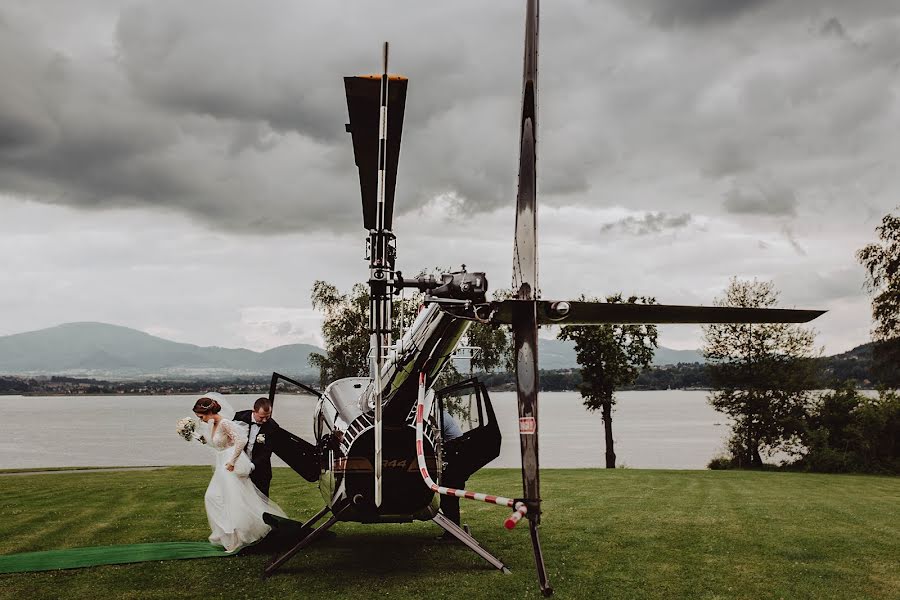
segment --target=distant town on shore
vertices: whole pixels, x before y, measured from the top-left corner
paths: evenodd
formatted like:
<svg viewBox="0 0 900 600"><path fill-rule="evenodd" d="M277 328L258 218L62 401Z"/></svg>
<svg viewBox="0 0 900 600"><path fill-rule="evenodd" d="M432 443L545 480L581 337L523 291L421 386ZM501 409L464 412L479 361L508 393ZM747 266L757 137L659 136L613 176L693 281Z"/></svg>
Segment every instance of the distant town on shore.
<svg viewBox="0 0 900 600"><path fill-rule="evenodd" d="M268 392L270 380L269 376L217 377L201 377L181 379L108 380L82 377L40 375L36 376L0 376L0 394L45 395L66 395L139 394L156 395L201 393L212 389L227 394L264 394ZM682 363L673 365L653 366L643 371L632 386L625 387L624 390L706 389L711 388L707 366L702 363ZM845 354L819 358L822 377L822 388L833 387L836 383L851 380L864 388L876 387L879 383L871 373L871 345L863 345ZM541 391L568 391L577 390L582 378L579 368L554 370L542 370L540 374ZM492 391L514 391L515 387L513 373L476 373ZM300 381L317 389L320 382L315 374L307 373L299 377Z"/></svg>
<svg viewBox="0 0 900 600"><path fill-rule="evenodd" d="M325 352L316 346L304 344L285 345L262 352L177 343L124 327L100 323L72 323L38 331L0 337L0 394L60 395L145 394L159 395L200 393L213 389L226 393L267 393L272 371L276 371L318 388L320 375L308 362L311 352ZM706 389L710 387L708 371L699 351L673 350L661 347L657 351L653 366L643 371L632 386L624 390ZM572 342L541 338L539 349L542 367L540 381L542 391L577 391L581 378ZM841 381L854 380L861 387L874 387L879 383L872 373L871 344L865 344L845 353L819 358L823 389ZM477 374L492 390L514 390L514 381L512 373L495 372Z"/></svg>

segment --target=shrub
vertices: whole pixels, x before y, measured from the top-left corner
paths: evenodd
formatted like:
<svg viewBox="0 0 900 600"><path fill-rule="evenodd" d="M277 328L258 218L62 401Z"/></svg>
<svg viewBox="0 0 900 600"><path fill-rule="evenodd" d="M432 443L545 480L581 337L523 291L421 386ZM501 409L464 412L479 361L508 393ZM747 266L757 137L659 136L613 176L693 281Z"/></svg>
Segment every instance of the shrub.
<svg viewBox="0 0 900 600"><path fill-rule="evenodd" d="M821 396L817 404L810 409L802 435L802 441L807 450L805 456L795 465L810 471L835 473L843 472L900 473L900 446L897 441L900 430L900 396L893 392L881 391L877 398L869 398L859 393L852 384L842 384L832 392Z"/></svg>
<svg viewBox="0 0 900 600"><path fill-rule="evenodd" d="M725 470L735 468L733 458L725 456L719 456L714 457L708 464L707 468L711 470Z"/></svg>

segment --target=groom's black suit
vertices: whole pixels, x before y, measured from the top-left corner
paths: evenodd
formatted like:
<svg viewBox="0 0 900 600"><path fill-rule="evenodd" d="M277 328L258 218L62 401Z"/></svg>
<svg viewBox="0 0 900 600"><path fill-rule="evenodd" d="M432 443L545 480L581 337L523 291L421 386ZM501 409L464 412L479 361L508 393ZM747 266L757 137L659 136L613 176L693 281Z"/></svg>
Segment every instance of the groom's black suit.
<svg viewBox="0 0 900 600"><path fill-rule="evenodd" d="M271 417L266 423L261 425L256 433L251 435L256 436L250 457L254 467L249 479L268 497L272 475L271 456L274 453L296 472L310 482L317 481L320 473L319 458L316 446L281 428ZM235 412L234 420L246 423L252 427L252 409ZM259 439L260 434L263 438Z"/></svg>
<svg viewBox="0 0 900 600"><path fill-rule="evenodd" d="M271 457L275 441L281 431L279 425L271 418L259 426L255 434L256 440L253 445L250 458L254 468L250 475L250 479L262 493L268 496L272 476ZM234 420L246 423L252 427L252 409L235 412ZM248 438L248 447L250 442Z"/></svg>

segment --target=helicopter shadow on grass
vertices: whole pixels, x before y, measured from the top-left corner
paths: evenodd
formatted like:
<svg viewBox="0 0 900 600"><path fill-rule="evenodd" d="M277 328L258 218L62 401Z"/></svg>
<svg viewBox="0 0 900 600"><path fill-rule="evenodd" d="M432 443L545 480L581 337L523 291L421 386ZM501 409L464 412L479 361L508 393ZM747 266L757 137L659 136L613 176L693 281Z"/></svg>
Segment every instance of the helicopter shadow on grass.
<svg viewBox="0 0 900 600"><path fill-rule="evenodd" d="M353 566L355 576L383 577L387 574L394 575L418 574L438 568L443 573L470 574L474 572L498 572L491 565L474 555L462 544L436 540L440 530L435 527L427 527L414 532L397 529L358 531L338 531L337 537L317 542L292 558L273 579L283 575L301 575L305 573L320 573L333 569L335 564ZM491 551L496 547L510 554L509 558L514 559L514 544L489 543L485 546ZM528 567L528 563L518 564L518 560L503 560L512 568Z"/></svg>

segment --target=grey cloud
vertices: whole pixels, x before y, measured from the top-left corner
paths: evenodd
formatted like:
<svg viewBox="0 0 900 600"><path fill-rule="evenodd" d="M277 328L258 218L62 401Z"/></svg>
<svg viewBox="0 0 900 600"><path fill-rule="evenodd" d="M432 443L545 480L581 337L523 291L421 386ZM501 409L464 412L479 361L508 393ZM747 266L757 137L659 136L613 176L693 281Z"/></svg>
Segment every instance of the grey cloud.
<svg viewBox="0 0 900 600"><path fill-rule="evenodd" d="M267 152L276 146L279 140L279 136L273 132L261 122L254 123L246 122L240 122L235 126L232 140L227 151L229 157L234 158L246 150L252 148L262 152Z"/></svg>
<svg viewBox="0 0 900 600"><path fill-rule="evenodd" d="M392 69L411 77L396 202L397 213L416 210L438 194L455 194L467 215L514 203L521 71L521 6L504 3L477 4L479 19L466 21L467 4L419 4L399 16L370 3L336 2L309 8L271 0L248 3L230 0L102 2L72 5L46 1L3 9L12 34L0 38L0 76L6 85L0 101L0 192L87 208L142 206L178 211L212 227L251 232L354 228L359 226L357 181L346 123L342 75L378 70L380 41L392 41ZM670 210L674 193L681 211L706 211L722 197L719 180L763 168L789 189L842 184L857 162L894 154L896 143L884 125L891 112L891 66L899 54L897 22L879 18L889 9L868 4L850 13L836 3L824 9L846 29L866 33L860 45L830 44L808 26L811 2L794 9L767 2L645 2L672 23L724 23L699 37L651 30L626 7L574 1L544 6L542 17L541 94L539 137L539 188L542 204L595 206L617 204L634 211ZM796 202L741 189L725 202L726 211L792 215ZM93 43L99 29L95 22L108 22L109 51L101 56ZM724 24L741 14L740 26ZM685 182L699 172L707 180Z"/></svg>
<svg viewBox="0 0 900 600"><path fill-rule="evenodd" d="M801 256L807 256L807 252L800 244L791 228L785 225L782 229L783 233L797 254Z"/></svg>
<svg viewBox="0 0 900 600"><path fill-rule="evenodd" d="M88 69L81 72L69 61L49 49L35 46L21 34L10 34L0 42L0 72L11 91L0 100L0 157L0 174L6 190L36 196L43 200L93 206L106 204L106 198L128 198L133 200L188 191L176 172L163 168L156 153L177 141L177 131L163 119L146 116L135 119L141 108L122 98L115 81ZM69 87L68 82L79 77L94 78L91 87Z"/></svg>
<svg viewBox="0 0 900 600"><path fill-rule="evenodd" d="M770 0L647 0L643 3L650 9L651 19L657 24L664 27L669 27L681 25L699 25L727 21L767 4Z"/></svg>
<svg viewBox="0 0 900 600"><path fill-rule="evenodd" d="M793 191L783 186L775 186L759 186L751 189L734 187L727 193L723 205L727 212L738 214L767 215L776 216L796 216L797 200Z"/></svg>
<svg viewBox="0 0 900 600"><path fill-rule="evenodd" d="M238 15L231 4L225 3L220 7L225 26L210 28L200 15L206 15L212 7L203 2L184 4L182 9L165 3L160 6L134 4L123 10L116 31L120 64L136 92L150 103L165 107L174 113L190 112L222 119L249 120L266 120L274 130L293 131L321 140L335 140L341 130L330 118L333 103L328 92L340 91L340 81L336 80L330 91L323 85L310 85L310 73L304 73L305 60L290 60L280 47L273 59L275 63L264 61L259 51L252 51L246 46L258 44L260 19L248 14ZM243 36L237 25L241 16L246 29ZM240 46L239 50L227 48L233 44Z"/></svg>
<svg viewBox="0 0 900 600"><path fill-rule="evenodd" d="M790 277L781 278L776 283L786 296L790 297L802 305L820 308L827 302L860 297L864 281L864 272L861 268L843 267L835 269L816 271L801 271Z"/></svg>
<svg viewBox="0 0 900 600"><path fill-rule="evenodd" d="M859 0L849 3L837 0L620 0L624 10L639 14L651 23L663 29L714 25L726 28L737 22L741 28L752 28L762 22L768 24L789 23L805 23L824 14L829 16L823 25L833 20L832 24L828 26L829 34L836 34L839 27L845 29L848 23L897 16L897 6L895 0ZM825 33L820 27L819 32Z"/></svg>
<svg viewBox="0 0 900 600"><path fill-rule="evenodd" d="M199 0L191 3L169 2L138 2L123 10L116 29L121 67L139 95L168 108L236 120L266 120L274 130L295 132L328 142L345 139L343 125L346 119L342 76L379 71L381 39L391 39L391 70L411 76L410 98L407 121L421 124L480 95L503 90L504 77L496 77L494 58L466 44L464 36L492 31L494 24L519 24L519 11L512 7L485 7L478 21L470 24L465 33L442 22L463 15L464 7L422 6L398 19L374 4L335 2L315 9L262 0L250 7L241 2ZM432 84L425 88L420 86L426 72ZM511 68L512 81L518 82L518 69ZM215 13L215 27L210 27L210 13ZM428 44L421 44L421 35L428 35ZM513 97L519 92L515 87L509 91Z"/></svg>
<svg viewBox="0 0 900 600"><path fill-rule="evenodd" d="M350 10L339 4L320 7L313 14L272 2L250 9L241 3L200 3L141 3L123 13L116 31L121 65L136 93L149 104L173 113L203 115L236 124L226 153L234 159L249 148L269 150L289 134L309 139L320 147L327 175L349 182L347 193L355 207L355 175L349 138L342 127L346 120L342 75L377 71L381 35L392 40L392 68L411 77L396 206L398 212L417 208L436 193L452 192L465 199L467 211L480 211L510 202L516 191L508 184L516 169L515 146L500 147L499 143L516 138L515 120L502 118L518 110L520 34L503 38L501 51L515 57L498 77L496 49L488 55L465 43L464 37L491 29L493 23L522 18L513 7L484 9L483 18L464 32L438 25L460 10L424 7L404 21L389 19L381 8L363 2ZM218 25L213 31L208 24L209 8L214 5ZM281 136L257 137L263 125ZM424 31L430 36L426 46L419 42ZM335 198L321 199L333 208ZM334 218L320 226L335 225ZM318 178L310 172L302 178ZM302 180L297 187L310 186Z"/></svg>
<svg viewBox="0 0 900 600"><path fill-rule="evenodd" d="M641 217L629 216L614 223L605 224L601 228L602 232L617 230L633 235L639 236L660 233L666 230L677 229L685 227L691 223L692 219L690 214L671 215L661 212L645 214Z"/></svg>
<svg viewBox="0 0 900 600"><path fill-rule="evenodd" d="M823 35L832 35L844 39L848 38L844 27L840 21L836 17L831 17L822 25L820 30Z"/></svg>
<svg viewBox="0 0 900 600"><path fill-rule="evenodd" d="M732 140L725 140L715 146L705 165L701 165L701 172L708 177L717 178L738 174L752 169L755 165L754 159L749 156L748 148Z"/></svg>

